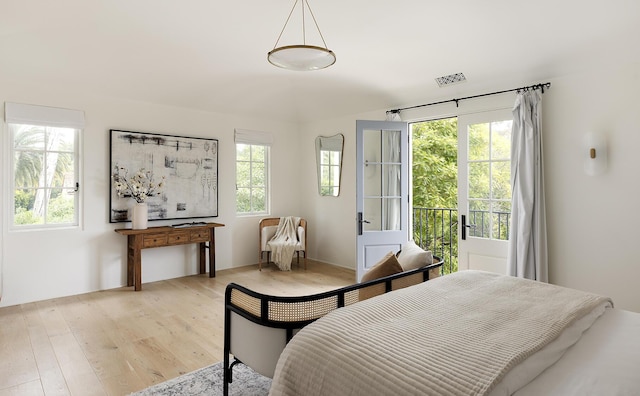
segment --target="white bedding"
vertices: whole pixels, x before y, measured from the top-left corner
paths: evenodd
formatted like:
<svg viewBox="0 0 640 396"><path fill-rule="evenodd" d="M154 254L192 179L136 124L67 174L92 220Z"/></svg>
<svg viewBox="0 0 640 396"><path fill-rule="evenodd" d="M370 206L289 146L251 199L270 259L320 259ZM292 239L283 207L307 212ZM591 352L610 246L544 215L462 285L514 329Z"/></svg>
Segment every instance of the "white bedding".
<svg viewBox="0 0 640 396"><path fill-rule="evenodd" d="M603 312L609 300L584 293L528 281L524 282L477 271L466 271L371 299L333 312L302 330L285 349L278 363L271 391L272 395L331 395L448 394L486 394L493 389L496 395L511 394L558 359ZM528 356L538 356L538 363L522 363ZM494 289L491 295L482 295L485 288ZM532 387L531 394L547 394ZM514 367L516 376L509 376L509 370ZM550 352L543 349L547 344L552 347ZM561 334L564 329L574 329L567 333ZM491 320L484 321L488 314Z"/></svg>
<svg viewBox="0 0 640 396"><path fill-rule="evenodd" d="M586 331L578 342L568 350L560 360L524 387L515 393L515 396L574 396L597 395L615 396L628 395L640 395L640 314L617 309L607 309L603 315Z"/></svg>

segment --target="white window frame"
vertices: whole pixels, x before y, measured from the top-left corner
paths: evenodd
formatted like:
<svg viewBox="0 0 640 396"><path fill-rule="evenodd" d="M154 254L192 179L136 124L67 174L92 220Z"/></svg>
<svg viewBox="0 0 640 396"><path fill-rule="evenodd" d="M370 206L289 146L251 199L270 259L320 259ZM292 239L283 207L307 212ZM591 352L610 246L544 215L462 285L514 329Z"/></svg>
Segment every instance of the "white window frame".
<svg viewBox="0 0 640 396"><path fill-rule="evenodd" d="M237 184L238 170L238 164L237 151L238 145L258 146L262 146L266 149L264 155L265 183L264 187L265 193L265 210L254 210L253 208L247 212L242 212L238 211L237 200L237 193L236 196L236 216L243 216L266 215L270 214L270 194L271 190L270 185L270 150L273 139L272 133L262 132L239 129L235 129L236 159L235 161L236 169L235 175ZM250 185L248 189L252 190L254 186ZM254 162L251 158L249 162Z"/></svg>
<svg viewBox="0 0 640 396"><path fill-rule="evenodd" d="M34 105L12 103L6 102L5 107L5 118L7 133L6 145L7 163L5 180L9 181L6 185L9 199L7 203L8 227L10 231L25 231L47 229L79 228L81 224L82 200L79 191L81 176L81 137L84 126L84 112L81 111ZM15 176L14 163L16 150L14 146L14 134L11 124L37 126L47 128L66 128L74 130L73 169L74 177L72 189L68 185L62 188L74 195L74 213L72 222L60 223L47 223L46 214L43 223L33 224L15 224ZM33 150L48 153L57 151L44 148ZM51 188L45 185L44 189Z"/></svg>

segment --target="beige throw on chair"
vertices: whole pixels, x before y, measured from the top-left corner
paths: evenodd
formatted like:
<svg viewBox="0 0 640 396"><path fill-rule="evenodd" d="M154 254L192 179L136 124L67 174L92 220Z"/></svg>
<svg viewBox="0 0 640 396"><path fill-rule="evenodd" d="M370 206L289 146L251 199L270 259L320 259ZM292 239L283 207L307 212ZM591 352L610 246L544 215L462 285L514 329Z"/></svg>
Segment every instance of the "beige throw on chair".
<svg viewBox="0 0 640 396"><path fill-rule="evenodd" d="M300 217L287 216L289 217L281 217L275 235L268 243L272 251L272 260L282 271L289 271L291 268L291 263L297 243L297 231L300 221Z"/></svg>

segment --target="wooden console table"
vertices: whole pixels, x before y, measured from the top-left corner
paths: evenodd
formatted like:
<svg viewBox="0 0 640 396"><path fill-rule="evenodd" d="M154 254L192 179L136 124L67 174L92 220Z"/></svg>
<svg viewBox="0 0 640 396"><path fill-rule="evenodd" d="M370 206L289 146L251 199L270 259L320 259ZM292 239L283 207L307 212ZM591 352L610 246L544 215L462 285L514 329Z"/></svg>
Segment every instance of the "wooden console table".
<svg viewBox="0 0 640 396"><path fill-rule="evenodd" d="M127 286L134 286L135 291L141 290L141 249L150 248L187 244L199 243L199 273L203 275L206 271L206 258L205 251L208 242L209 254L209 261L210 265L209 272L209 277L215 277L215 238L214 229L225 225L218 223L208 223L204 224L199 224L186 227L174 227L168 226L156 227L152 227L145 229L116 229L115 232L127 236L128 240L127 255Z"/></svg>

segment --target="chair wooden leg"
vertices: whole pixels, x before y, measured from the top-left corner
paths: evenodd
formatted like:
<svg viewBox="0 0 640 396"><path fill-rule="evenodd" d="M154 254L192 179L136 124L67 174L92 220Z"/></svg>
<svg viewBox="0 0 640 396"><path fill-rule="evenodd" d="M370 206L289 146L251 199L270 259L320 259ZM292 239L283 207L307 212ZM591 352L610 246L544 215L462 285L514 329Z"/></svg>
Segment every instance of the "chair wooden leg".
<svg viewBox="0 0 640 396"><path fill-rule="evenodd" d="M302 251L303 256L304 260L304 268L306 271L307 267L306 256L306 251ZM299 268L300 260L300 252L302 252L298 250L297 252L296 250L297 258L297 262Z"/></svg>

